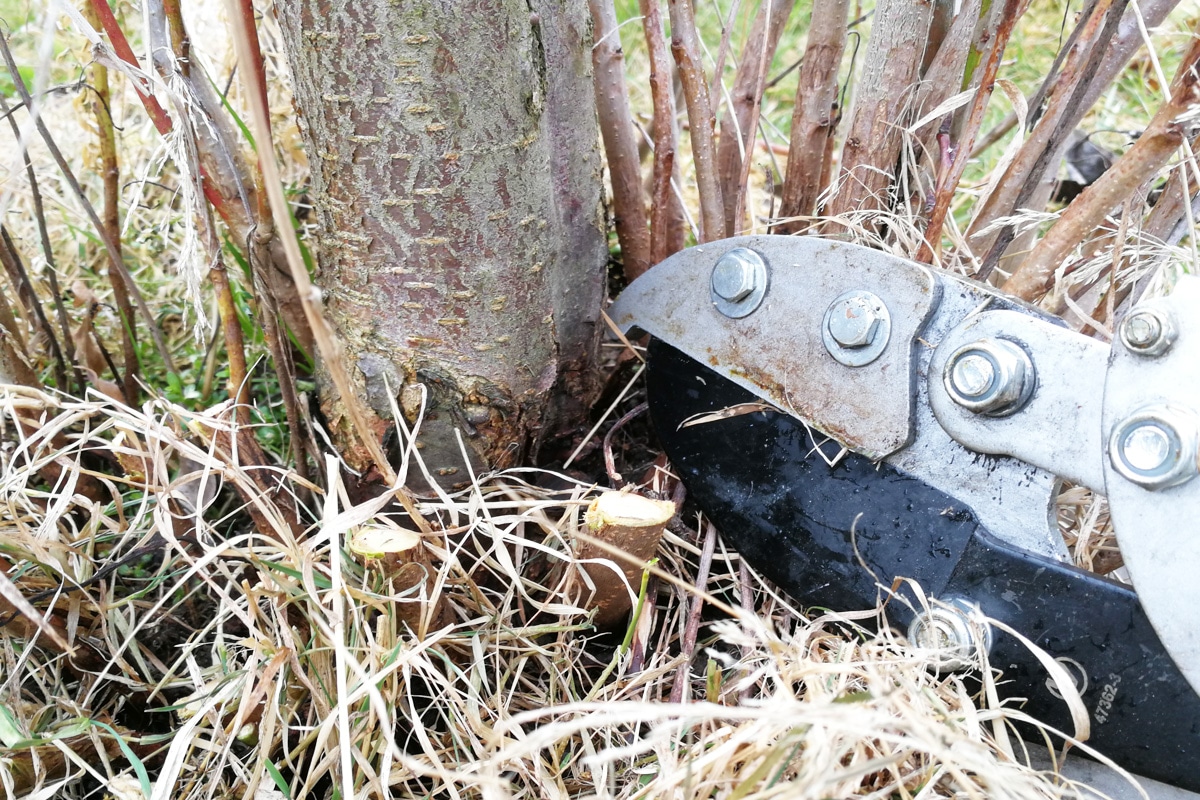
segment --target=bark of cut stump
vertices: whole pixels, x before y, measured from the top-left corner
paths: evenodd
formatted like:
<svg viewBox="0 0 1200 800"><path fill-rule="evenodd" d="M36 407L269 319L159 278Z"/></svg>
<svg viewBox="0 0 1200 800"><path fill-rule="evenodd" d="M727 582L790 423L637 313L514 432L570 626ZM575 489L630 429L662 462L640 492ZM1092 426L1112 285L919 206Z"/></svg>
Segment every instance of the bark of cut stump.
<svg viewBox="0 0 1200 800"><path fill-rule="evenodd" d="M586 532L591 539L602 542L627 554L628 558L620 558L591 541L580 543L577 554L579 559L611 559L623 572L619 575L606 565L587 564L584 568L595 589L587 607L596 609L595 623L598 629L610 629L619 624L632 608L631 588L636 594L645 565L655 555L666 525L675 514L674 502L654 500L631 493L607 492L594 500L585 513Z"/></svg>
<svg viewBox="0 0 1200 800"><path fill-rule="evenodd" d="M369 526L359 529L349 541L349 550L360 559L366 569L378 572L390 586L390 591L397 595L405 595L406 599L396 604L396 613L418 636L422 636L421 621L425 613L425 604L422 600L421 584L424 584L424 596L432 596L437 569L428 551L422 547L420 534L409 530ZM431 630L440 627L444 606L440 605L429 616Z"/></svg>

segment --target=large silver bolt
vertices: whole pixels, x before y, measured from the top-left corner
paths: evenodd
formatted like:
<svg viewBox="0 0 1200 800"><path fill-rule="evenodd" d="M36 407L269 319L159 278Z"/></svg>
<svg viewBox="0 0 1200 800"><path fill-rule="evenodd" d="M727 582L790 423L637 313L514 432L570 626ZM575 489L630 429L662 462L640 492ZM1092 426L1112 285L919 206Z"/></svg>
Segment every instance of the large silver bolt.
<svg viewBox="0 0 1200 800"><path fill-rule="evenodd" d="M885 350L890 339L891 327L890 315L885 304L877 295L865 290L851 290L835 298L826 310L822 323L821 336L826 349L835 360L847 366L861 367L877 359Z"/></svg>
<svg viewBox="0 0 1200 800"><path fill-rule="evenodd" d="M956 389L968 397L977 398L984 395L995 384L996 370L991 360L979 353L968 353L954 362L952 380Z"/></svg>
<svg viewBox="0 0 1200 800"><path fill-rule="evenodd" d="M1036 381L1035 370L1029 357L1018 344L1004 339L988 338L961 347L950 356L942 377L947 391L957 404L973 413L991 416L1006 416L1019 410L1031 397Z"/></svg>
<svg viewBox="0 0 1200 800"><path fill-rule="evenodd" d="M947 603L938 604L927 608L918 613L909 626L908 640L918 648L937 651L931 662L937 672L962 670L974 665L991 646L991 630L976 607L966 601L957 599Z"/></svg>
<svg viewBox="0 0 1200 800"><path fill-rule="evenodd" d="M878 334L880 327L881 317L877 309L878 299L868 293L856 293L839 299L831 305L827 324L830 335L837 344L846 348L860 348L869 346Z"/></svg>
<svg viewBox="0 0 1200 800"><path fill-rule="evenodd" d="M1113 428L1109 441L1109 455L1114 468L1127 479L1151 491L1155 491L1185 483L1198 475L1197 452L1200 447L1200 427L1195 413L1175 406L1161 404L1144 407L1128 416Z"/></svg>
<svg viewBox="0 0 1200 800"><path fill-rule="evenodd" d="M1169 311L1149 304L1144 304L1133 309L1121 323L1119 331L1120 339L1127 349L1136 354L1151 357L1160 355L1168 350L1176 337L1176 329L1173 318Z"/></svg>
<svg viewBox="0 0 1200 800"><path fill-rule="evenodd" d="M714 267L711 278L712 290L720 297L731 302L737 302L750 295L755 286L754 265L744 258L738 250L734 250L721 258Z"/></svg>
<svg viewBox="0 0 1200 800"><path fill-rule="evenodd" d="M757 253L747 248L735 248L722 255L713 268L710 278L711 299L720 313L732 318L744 317L756 310L762 301L767 286L767 271L765 262Z"/></svg>

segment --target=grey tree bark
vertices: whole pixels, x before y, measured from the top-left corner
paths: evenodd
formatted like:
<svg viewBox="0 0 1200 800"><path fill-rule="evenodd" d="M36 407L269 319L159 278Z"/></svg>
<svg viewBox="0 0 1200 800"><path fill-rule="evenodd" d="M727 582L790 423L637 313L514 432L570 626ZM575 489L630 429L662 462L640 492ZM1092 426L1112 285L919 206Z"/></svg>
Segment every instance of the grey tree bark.
<svg viewBox="0 0 1200 800"><path fill-rule="evenodd" d="M372 409L380 437L390 425L392 399L412 421L424 384L430 403L420 437L423 457L453 484L465 478L456 429L480 463L491 468L508 467L587 407L594 389L593 365L598 339L606 253L599 144L593 100L590 19L583 0L282 0L277 4L310 161L319 228L318 276L327 314L342 338L353 379ZM329 381L322 382L322 405L346 461L354 468L366 467Z"/></svg>

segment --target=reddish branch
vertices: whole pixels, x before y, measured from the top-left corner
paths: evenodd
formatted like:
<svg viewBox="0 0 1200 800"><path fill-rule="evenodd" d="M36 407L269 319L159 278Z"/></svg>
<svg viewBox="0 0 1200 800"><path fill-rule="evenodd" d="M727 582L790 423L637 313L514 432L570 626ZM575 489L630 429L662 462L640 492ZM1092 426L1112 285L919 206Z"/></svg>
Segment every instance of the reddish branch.
<svg viewBox="0 0 1200 800"><path fill-rule="evenodd" d="M774 228L779 233L792 234L805 230L809 224L806 218L815 212L818 198L823 186L822 177L826 169L826 154L834 134L838 85L838 71L845 46L847 18L851 0L828 0L814 5L807 43L800 73L792 119L791 134L779 216L785 220Z"/></svg>
<svg viewBox="0 0 1200 800"><path fill-rule="evenodd" d="M653 105L654 153L650 226L650 260L652 264L660 262L683 247L682 228L675 225L682 214L679 201L672 189L671 182L675 167L676 140L674 123L675 109L671 82L670 63L667 56L662 23L657 0L639 0L650 63L649 80Z"/></svg>
<svg viewBox="0 0 1200 800"><path fill-rule="evenodd" d="M753 160L751 156L757 135L762 97L766 82L766 73L778 46L781 34L794 6L795 0L766 0L759 8L735 76L730 102L722 119L720 140L717 153L718 171L725 216L725 231L731 236L742 228L748 172Z"/></svg>
<svg viewBox="0 0 1200 800"><path fill-rule="evenodd" d="M624 60L612 0L589 0L595 41L592 51L593 75L598 117L611 180L616 231L620 243L626 280L631 282L651 266L650 238L642 190L638 144L624 74Z"/></svg>
<svg viewBox="0 0 1200 800"><path fill-rule="evenodd" d="M694 656L704 602L711 565L715 552L717 532L712 523L706 523L706 532L695 584L697 592L691 597L685 629L681 645L681 653L687 657L677 670L673 681L670 702L678 704L685 701L690 682L691 662Z"/></svg>
<svg viewBox="0 0 1200 800"><path fill-rule="evenodd" d="M695 25L694 13L690 0L667 0L672 32L671 50L676 62L687 108L692 153L700 206L700 242L706 242L724 238L725 228L721 187L717 176L714 134L715 121L701 61L699 40Z"/></svg>
<svg viewBox="0 0 1200 800"><path fill-rule="evenodd" d="M1103 222L1104 218L1150 176L1163 168L1185 140L1188 123L1180 120L1195 110L1200 103L1200 39L1194 39L1171 85L1169 99L1158 111L1140 138L1094 183L1090 186L1070 205L1021 266L1003 285L1003 290L1028 301L1041 296L1051 287L1056 269L1079 243Z"/></svg>
<svg viewBox="0 0 1200 800"><path fill-rule="evenodd" d="M951 203L972 151L975 138L982 124L988 103L991 97L1002 56L1016 23L1020 16L1025 0L1006 0L989 55L977 90L970 109L963 135L949 169L941 173L937 184L935 202L920 250L917 255L917 260L925 263L932 263L935 253L940 250L941 231Z"/></svg>
<svg viewBox="0 0 1200 800"><path fill-rule="evenodd" d="M89 0L90 5L108 37L113 50L119 58L134 67L140 69L140 65L129 44L107 0ZM152 94L148 93L146 84L135 80L134 87L153 123L160 134L164 135L171 130L172 124L169 116Z"/></svg>

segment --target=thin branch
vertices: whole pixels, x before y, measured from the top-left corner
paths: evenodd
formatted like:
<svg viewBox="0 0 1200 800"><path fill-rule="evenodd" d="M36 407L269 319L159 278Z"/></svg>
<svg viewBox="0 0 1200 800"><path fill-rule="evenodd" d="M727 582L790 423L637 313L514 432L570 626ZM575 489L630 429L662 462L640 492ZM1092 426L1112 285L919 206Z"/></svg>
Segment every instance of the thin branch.
<svg viewBox="0 0 1200 800"><path fill-rule="evenodd" d="M714 135L715 122L700 56L700 47L691 0L668 0L668 9L672 28L671 50L676 62L687 108L693 163L700 203L700 242L714 241L725 237L725 229L721 187L718 179Z"/></svg>
<svg viewBox="0 0 1200 800"><path fill-rule="evenodd" d="M829 0L814 5L805 53L797 87L787 161L787 172L783 182L779 216L786 220L775 227L776 232L788 234L798 233L808 228L806 217L813 215L822 186L822 176L827 168L825 163L833 136L837 115L838 74L847 38L847 18L851 0Z"/></svg>
<svg viewBox="0 0 1200 800"><path fill-rule="evenodd" d="M682 248L682 241L674 233L676 220L682 217L682 208L672 189L671 182L675 167L676 141L674 120L675 114L674 97L671 85L670 63L666 51L662 21L657 0L639 0L650 64L649 80L653 105L654 141L654 153L650 223L650 262L655 264Z"/></svg>
<svg viewBox="0 0 1200 800"><path fill-rule="evenodd" d="M710 97L720 97L722 84L722 76L726 57L729 51L734 20L740 10L741 0L733 0L728 13L722 27L722 36L715 61L712 79L709 90ZM719 99L716 105L720 105ZM714 113L718 109L714 108Z"/></svg>
<svg viewBox="0 0 1200 800"><path fill-rule="evenodd" d="M111 268L119 274L147 323L161 358L169 371L178 375L178 371L164 342L153 315L120 257L119 249L108 233L94 208L81 187L42 119L38 117L34 120L38 131L72 191L76 196L104 245ZM32 107L32 98L14 60L6 40L0 36L0 48L14 85L27 107Z"/></svg>
<svg viewBox="0 0 1200 800"><path fill-rule="evenodd" d="M589 0L595 43L592 50L593 72L598 118L605 148L613 195L613 205L617 235L620 244L626 280L631 282L651 267L650 238L641 181L641 169L636 136L624 73L624 60L612 0Z"/></svg>
<svg viewBox="0 0 1200 800"><path fill-rule="evenodd" d="M648 404L643 402L632 409L616 421L603 438L603 450L605 461L606 471L615 488L622 489L626 482L620 473L616 472L615 460L612 450L612 441L616 433L627 424L641 414L648 410Z"/></svg>
<svg viewBox="0 0 1200 800"><path fill-rule="evenodd" d="M706 532L695 583L697 591L691 599L684 633L681 645L681 654L686 658L676 672L669 701L676 704L685 701L685 694L688 687L692 660L696 645L709 575L716 545L717 533L715 526L706 521Z"/></svg>
<svg viewBox="0 0 1200 800"><path fill-rule="evenodd" d="M120 174L116 148L115 127L111 114L108 68L99 63L93 63L93 80L95 92L92 109L96 122L99 141L100 173L103 184L103 205L102 218L109 236L120 251L121 245L120 206ZM135 313L124 282L120 275L110 270L108 276L111 285L120 323L122 353L124 369L118 376L125 402L132 407L138 403L139 389L138 374L139 368L136 340ZM88 5L84 11L93 25L97 22L94 6Z"/></svg>
<svg viewBox="0 0 1200 800"><path fill-rule="evenodd" d="M61 344L48 324L45 329L56 362L55 373L57 385L64 390L70 390L67 375L68 367L73 371L77 391L82 394L85 386L83 374L75 363L74 344L60 288L57 279L57 271L44 210L42 198L32 161L26 148L22 154L30 187L30 193L46 266L43 272L52 293L62 338ZM8 119L16 142L21 142L21 132L4 97L0 93L0 110ZM40 319L45 319L39 306Z"/></svg>
<svg viewBox="0 0 1200 800"><path fill-rule="evenodd" d="M1009 113L1001 122L992 128L976 142L970 153L972 159L977 158L992 146L998 142L1016 126L1018 119L1016 111Z"/></svg>
<svg viewBox="0 0 1200 800"><path fill-rule="evenodd" d="M1053 283L1056 268L1065 260L1072 250L1102 222L1104 218L1150 176L1162 169L1187 138L1187 129L1195 121L1182 119L1194 112L1200 103L1200 39L1193 39L1171 86L1169 99L1158 111L1141 137L1094 183L1086 189L1066 210L1015 273L1003 284L1002 289L1023 299L1031 300L1044 294Z"/></svg>
<svg viewBox="0 0 1200 800"><path fill-rule="evenodd" d="M721 133L717 155L718 172L725 215L725 232L733 236L742 228L748 175L751 167L768 67L773 59L783 30L794 6L795 0L766 0L759 8L736 74L729 104L721 123Z"/></svg>
<svg viewBox="0 0 1200 800"><path fill-rule="evenodd" d="M1200 193L1194 183L1189 187L1186 162L1178 168L1178 179L1170 180L1155 203L1141 231L1142 236L1160 241L1169 246L1176 246L1187 233L1188 205L1192 208L1192 216L1200 215ZM1193 136L1191 143L1192 150L1200 148L1200 136Z"/></svg>
<svg viewBox="0 0 1200 800"><path fill-rule="evenodd" d="M140 70L140 65L111 8L106 0L89 0L90 5L107 36L115 54L123 61ZM148 86L133 80L135 90L160 135L164 135L172 129L171 119L156 98L150 91Z"/></svg>
<svg viewBox="0 0 1200 800"><path fill-rule="evenodd" d="M1060 47L1050 68L1039 87L1028 101L1029 115L1026 124L1031 130L1040 117L1048 94L1055 85L1062 69L1063 62L1074 49L1082 32L1087 28L1083 25L1075 25L1064 44ZM1087 19L1091 17L1095 10L1098 0L1088 0L1087 5L1078 13L1079 19Z"/></svg>
<svg viewBox="0 0 1200 800"><path fill-rule="evenodd" d="M30 326L38 328L46 339L56 363L56 377L63 381L63 387L67 385L65 381L66 371L61 348L33 287L19 253L5 226L0 223L0 262L8 276L27 315Z"/></svg>

